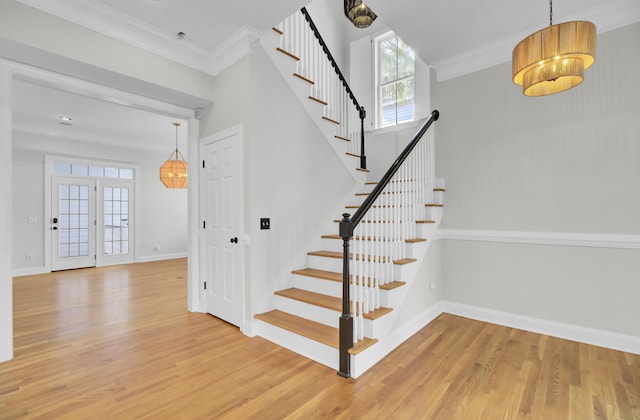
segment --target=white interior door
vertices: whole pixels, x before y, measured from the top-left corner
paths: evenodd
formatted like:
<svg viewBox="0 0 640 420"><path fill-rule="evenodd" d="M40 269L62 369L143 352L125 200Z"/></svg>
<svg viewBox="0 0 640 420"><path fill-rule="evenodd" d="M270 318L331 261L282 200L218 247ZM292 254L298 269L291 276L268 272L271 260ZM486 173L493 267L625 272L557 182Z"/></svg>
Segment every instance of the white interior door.
<svg viewBox="0 0 640 420"><path fill-rule="evenodd" d="M52 271L88 267L96 266L95 242L96 224L95 210L96 206L96 199L95 195L96 183L95 179L69 178L54 176L52 180L52 217L51 221L52 247Z"/></svg>
<svg viewBox="0 0 640 420"><path fill-rule="evenodd" d="M98 250L97 254L98 266L132 263L134 262L134 225L134 185L133 181L102 179L98 181L98 235Z"/></svg>
<svg viewBox="0 0 640 420"><path fill-rule="evenodd" d="M202 253L202 271L205 281L206 311L211 314L237 326L241 326L243 310L244 276L244 245L243 140L242 127L239 126L200 140L201 176L200 198L203 234Z"/></svg>

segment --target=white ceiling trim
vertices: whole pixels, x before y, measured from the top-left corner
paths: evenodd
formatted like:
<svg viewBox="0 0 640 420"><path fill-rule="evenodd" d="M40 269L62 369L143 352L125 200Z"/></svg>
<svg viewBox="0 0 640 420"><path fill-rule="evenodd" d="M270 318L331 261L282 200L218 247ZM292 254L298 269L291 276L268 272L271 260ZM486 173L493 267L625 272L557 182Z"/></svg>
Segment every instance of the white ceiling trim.
<svg viewBox="0 0 640 420"><path fill-rule="evenodd" d="M15 79L73 93L84 96L98 99L115 104L177 118L186 119L193 118L195 114L194 110L143 96L102 85L42 69L22 64L4 60L0 60L13 72Z"/></svg>
<svg viewBox="0 0 640 420"><path fill-rule="evenodd" d="M510 61L513 48L528 35L541 29L537 27L521 33L507 37L468 51L431 63L431 67L436 71L436 81L444 81ZM596 23L598 33L602 33L635 23L640 21L640 2L636 0L613 0L587 10L582 13L567 17L562 21L587 20Z"/></svg>
<svg viewBox="0 0 640 420"><path fill-rule="evenodd" d="M116 39L166 58L215 76L250 52L249 44L261 36L261 32L249 26L244 27L232 36L222 45L213 51L209 51L188 40L170 36L155 27L98 2L87 0L81 2L77 0L16 0L22 3Z"/></svg>

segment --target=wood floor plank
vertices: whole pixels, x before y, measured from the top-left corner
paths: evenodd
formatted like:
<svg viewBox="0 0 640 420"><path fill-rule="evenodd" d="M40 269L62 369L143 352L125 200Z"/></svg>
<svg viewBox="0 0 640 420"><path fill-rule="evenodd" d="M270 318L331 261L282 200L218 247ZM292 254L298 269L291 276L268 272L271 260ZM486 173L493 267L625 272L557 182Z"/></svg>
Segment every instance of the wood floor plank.
<svg viewBox="0 0 640 420"><path fill-rule="evenodd" d="M233 326L207 314L187 312L186 259L173 260L14 278L14 316L15 358L0 365L0 419L40 418L47 419L109 418L118 419L158 418L303 419L317 418L480 419L640 419L640 356L442 314L358 379L341 379L334 371L255 336L250 339Z"/></svg>

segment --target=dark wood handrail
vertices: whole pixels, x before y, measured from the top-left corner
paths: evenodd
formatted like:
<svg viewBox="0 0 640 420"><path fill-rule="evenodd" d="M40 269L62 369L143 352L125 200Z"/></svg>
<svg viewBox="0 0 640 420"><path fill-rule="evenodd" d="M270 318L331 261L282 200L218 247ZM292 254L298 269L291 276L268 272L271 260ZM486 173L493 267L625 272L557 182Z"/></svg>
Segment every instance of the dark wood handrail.
<svg viewBox="0 0 640 420"><path fill-rule="evenodd" d="M350 356L349 351L353 346L353 319L350 312L350 303L349 242L353 235L355 229L402 165L419 142L433 122L439 118L439 111L434 110L416 133L410 142L390 167L385 174L352 217L347 213L343 213L343 219L340 223L339 233L343 240L343 276L342 280L343 286L342 314L339 325L340 329L339 336L340 369L338 375L345 377L350 377Z"/></svg>
<svg viewBox="0 0 640 420"><path fill-rule="evenodd" d="M360 144L360 168L366 169L365 139L364 130L364 120L366 117L366 113L365 108L360 105L357 100L347 81L330 51L326 43L319 32L319 31L305 7L302 7L301 11L314 35L320 44L329 61L339 78L339 79L358 112L361 123Z"/></svg>
<svg viewBox="0 0 640 420"><path fill-rule="evenodd" d="M327 45L320 34L316 26L308 12L304 6L301 11L315 36L318 40L323 50L327 56L332 66L337 74L345 89L349 95L357 110L360 112L364 109L359 104L341 71L337 63L333 57Z"/></svg>

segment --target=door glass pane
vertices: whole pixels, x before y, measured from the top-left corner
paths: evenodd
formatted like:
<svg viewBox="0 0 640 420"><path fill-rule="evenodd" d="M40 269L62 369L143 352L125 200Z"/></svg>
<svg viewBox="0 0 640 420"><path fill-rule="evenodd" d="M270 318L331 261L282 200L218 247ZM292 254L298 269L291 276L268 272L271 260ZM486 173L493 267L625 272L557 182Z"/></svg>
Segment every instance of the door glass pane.
<svg viewBox="0 0 640 420"><path fill-rule="evenodd" d="M120 169L120 178L125 179L133 179L133 169Z"/></svg>
<svg viewBox="0 0 640 420"><path fill-rule="evenodd" d="M104 224L103 247L105 255L119 255L128 254L128 231L129 207L129 188L104 187L104 201L103 205L104 211Z"/></svg>
<svg viewBox="0 0 640 420"><path fill-rule="evenodd" d="M72 174L74 175L87 176L88 174L88 167L87 165L79 164L74 164L76 163L72 164Z"/></svg>
<svg viewBox="0 0 640 420"><path fill-rule="evenodd" d="M58 236L59 258L69 258L89 255L89 186L67 184L59 186L59 196L58 202L59 211Z"/></svg>
<svg viewBox="0 0 640 420"><path fill-rule="evenodd" d="M89 166L89 175L93 177L103 177L104 175L104 171L102 166Z"/></svg>

